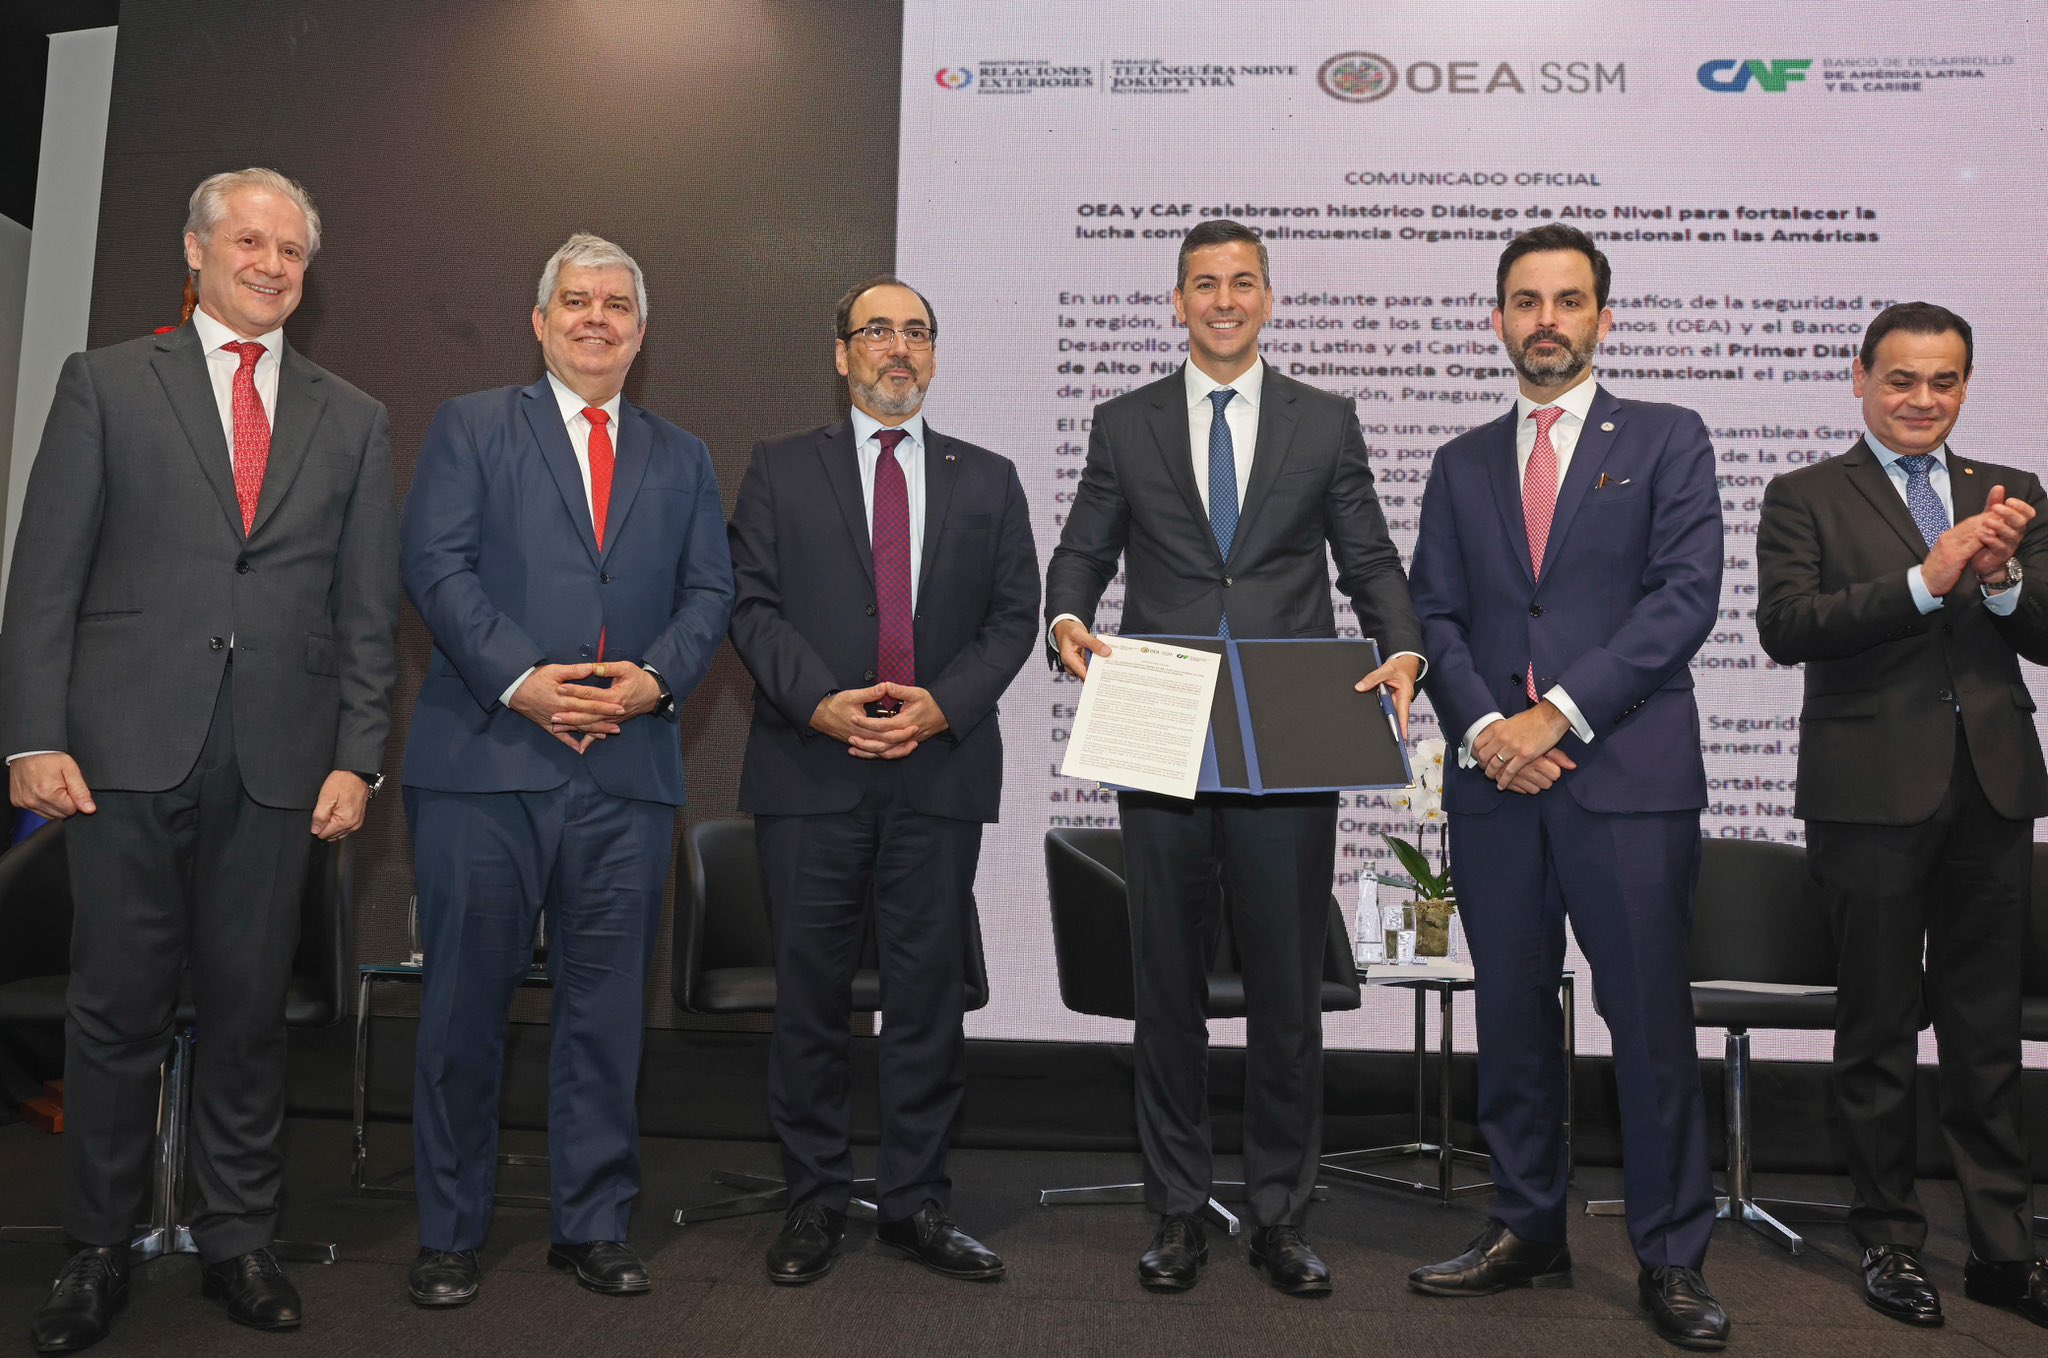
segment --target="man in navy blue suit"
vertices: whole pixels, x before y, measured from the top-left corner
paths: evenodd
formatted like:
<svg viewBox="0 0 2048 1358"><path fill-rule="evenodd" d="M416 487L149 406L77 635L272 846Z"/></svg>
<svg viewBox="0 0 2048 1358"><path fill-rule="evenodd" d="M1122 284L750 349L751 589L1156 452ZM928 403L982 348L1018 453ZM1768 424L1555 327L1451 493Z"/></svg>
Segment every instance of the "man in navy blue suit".
<svg viewBox="0 0 2048 1358"><path fill-rule="evenodd" d="M620 396L647 327L646 290L638 264L614 243L579 233L554 253L543 273L532 321L547 371L539 382L460 396L440 408L420 457L402 528L403 583L435 642L414 713L404 773L425 965L417 1054L415 1131L421 1250L409 1276L409 1296L421 1306L460 1306L475 1297L494 1188L503 1048L511 996L531 964L537 915L545 907L554 995L550 1089L551 1265L574 1270L583 1286L612 1296L647 1292L650 1278L624 1240L640 1182L635 1109L647 964L657 935L684 777L677 708L703 676L728 624L734 587L712 459L702 441Z"/></svg>
<svg viewBox="0 0 2048 1358"><path fill-rule="evenodd" d="M1492 1154L1497 1196L1491 1220L1463 1256L1413 1271L1408 1284L1426 1295L1477 1296L1513 1287L1570 1285L1565 1196L1571 1167L1562 1131L1566 1085L1557 989L1569 916L1610 1024L1621 1103L1628 1227L1641 1267L1638 1292L1661 1335L1686 1347L1721 1348L1730 1325L1700 1273L1715 1212L1690 1002L1689 928L1706 791L1690 663L1718 613L1723 541L1713 449L1700 417L1681 407L1618 399L1595 382L1590 360L1611 327L1609 262L1585 233L1555 222L1520 234L1500 256L1493 325L1521 379L1513 408L1440 449L1425 493L1411 586L1432 664L1425 687L1458 754L1445 782L1453 871L1477 970L1480 1125Z"/></svg>
<svg viewBox="0 0 2048 1358"><path fill-rule="evenodd" d="M757 685L739 803L752 814L775 946L776 1012L769 1073L770 1114L782 1144L790 1210L765 1259L771 1282L797 1286L824 1276L836 1260L852 1190L849 1004L866 921L872 915L881 975L881 1142L876 1169L879 1243L946 1277L986 1281L1002 1276L1003 1261L950 1222L949 1146L963 1091L965 964L974 925L973 886L984 824L1000 817L1003 747L997 703L1034 647L1038 567L1027 505L1014 465L1002 456L932 429L921 409L937 365L936 318L924 295L887 275L849 289L835 309L835 363L851 398L849 418L756 445L729 527L738 592L730 638Z"/></svg>

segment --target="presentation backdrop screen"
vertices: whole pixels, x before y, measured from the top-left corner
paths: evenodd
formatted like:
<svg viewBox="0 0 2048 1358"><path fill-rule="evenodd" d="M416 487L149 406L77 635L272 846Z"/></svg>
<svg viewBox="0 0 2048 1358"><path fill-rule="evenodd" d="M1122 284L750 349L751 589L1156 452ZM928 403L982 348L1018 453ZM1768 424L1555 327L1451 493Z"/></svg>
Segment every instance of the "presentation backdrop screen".
<svg viewBox="0 0 2048 1358"><path fill-rule="evenodd" d="M1355 400L1388 523L1406 560L1435 449L1512 402L1515 378L1489 325L1498 252L1521 229L1555 219L1586 229L1612 259L1614 330L1596 358L1596 378L1616 394L1699 410L1717 447L1727 534L1720 618L1694 665L1710 791L1704 833L1800 842L1792 807L1802 676L1769 661L1756 640L1755 530L1764 487L1775 474L1844 452L1863 432L1849 367L1868 318L1891 301L1925 299L1952 306L1976 327L1976 371L1954 446L1975 457L2047 471L2038 413L2048 212L2040 26L2027 3L1917 8L1655 3L1516 6L1076 3L972 7L909 0L903 28L898 269L934 299L944 334L928 413L935 424L1015 458L1030 500L1041 560L1057 542L1097 403L1179 368L1187 348L1170 306L1179 239L1199 219L1227 215L1263 233L1276 302L1260 346L1273 368ZM1114 796L1057 774L1079 687L1033 660L1004 701L1005 818L988 833L977 891L996 994L970 1030L987 1037L1122 1037L1128 1026L1067 1014L1056 998L1042 852L1048 827L1116 824ZM1335 892L1351 912L1359 871L1394 869L1381 835L1417 832L1387 793L1343 796ZM1404 1047L1413 1039L1407 998L1369 995L1362 1011L1328 1018L1331 1046ZM1777 1056L1826 1058L1828 1037L1779 1035L1758 1046ZM1608 1050L1602 1018L1580 1005L1580 1050ZM1098 626L1115 631L1121 582L1105 597ZM1412 734L1438 734L1425 702ZM1340 630L1356 622L1338 597Z"/></svg>

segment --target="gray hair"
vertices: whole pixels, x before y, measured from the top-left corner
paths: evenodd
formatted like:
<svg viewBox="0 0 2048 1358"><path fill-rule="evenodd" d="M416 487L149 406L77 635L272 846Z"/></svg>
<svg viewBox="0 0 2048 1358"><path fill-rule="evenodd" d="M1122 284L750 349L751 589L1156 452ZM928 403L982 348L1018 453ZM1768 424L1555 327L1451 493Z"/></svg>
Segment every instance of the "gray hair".
<svg viewBox="0 0 2048 1358"><path fill-rule="evenodd" d="M261 167L251 167L242 170L218 173L203 180L191 194L184 232L197 236L203 245L209 242L213 230L227 214L227 197L236 190L251 189L269 192L289 199L300 209L307 222L306 256L309 261L318 252L321 242L321 217L304 186L277 171Z"/></svg>
<svg viewBox="0 0 2048 1358"><path fill-rule="evenodd" d="M536 304L538 310L546 313L555 295L561 270L566 264L587 268L623 267L632 275L640 326L644 330L648 314L646 286L640 266L621 246L594 234L579 232L570 237L549 259L540 278Z"/></svg>

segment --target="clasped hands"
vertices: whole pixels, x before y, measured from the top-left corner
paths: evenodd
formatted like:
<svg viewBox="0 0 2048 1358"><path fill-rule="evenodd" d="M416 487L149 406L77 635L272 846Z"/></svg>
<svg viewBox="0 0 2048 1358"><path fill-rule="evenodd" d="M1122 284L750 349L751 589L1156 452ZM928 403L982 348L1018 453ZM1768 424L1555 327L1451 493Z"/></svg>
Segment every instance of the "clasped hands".
<svg viewBox="0 0 2048 1358"><path fill-rule="evenodd" d="M1551 788L1566 771L1578 767L1558 744L1571 728L1565 714L1546 698L1526 711L1488 724L1472 739L1471 754L1477 766L1503 791L1532 795Z"/></svg>
<svg viewBox="0 0 2048 1358"><path fill-rule="evenodd" d="M654 676L633 660L605 661L538 665L517 688L508 705L580 755L597 741L618 733L623 722L655 710L661 699L661 686ZM610 679L610 688L599 688L580 682L589 678Z"/></svg>
<svg viewBox="0 0 2048 1358"><path fill-rule="evenodd" d="M1939 537L1922 565L1922 579L1931 595L1943 598L1957 586L1966 567L1981 579L2003 571L2006 562L2013 558L2036 512L2027 501L2010 499L2003 485L1991 488L1984 511L1958 522Z"/></svg>
<svg viewBox="0 0 2048 1358"><path fill-rule="evenodd" d="M922 742L949 729L949 721L928 689L884 681L867 688L835 692L821 701L810 719L811 728L847 746L850 756L867 759L900 759L914 752ZM896 710L888 716L869 716L866 710L869 704L893 702Z"/></svg>

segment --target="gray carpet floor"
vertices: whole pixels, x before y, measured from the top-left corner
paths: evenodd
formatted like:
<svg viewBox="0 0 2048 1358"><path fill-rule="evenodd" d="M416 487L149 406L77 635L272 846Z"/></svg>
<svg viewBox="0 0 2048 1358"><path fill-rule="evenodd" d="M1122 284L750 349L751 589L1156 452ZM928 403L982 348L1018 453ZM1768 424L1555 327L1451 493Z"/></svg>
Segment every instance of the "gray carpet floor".
<svg viewBox="0 0 2048 1358"><path fill-rule="evenodd" d="M238 1329L199 1294L195 1259L164 1260L140 1271L130 1305L97 1353L205 1355L488 1355L492 1358L634 1355L1002 1356L1395 1354L1408 1356L1670 1354L1636 1311L1634 1265L1620 1221L1574 1218L1575 1288L1462 1302L1420 1298L1402 1286L1410 1266L1456 1254L1485 1219L1485 1195L1449 1207L1394 1191L1339 1183L1311 1217L1310 1234L1336 1275L1334 1296L1297 1300L1272 1291L1246 1263L1243 1244L1212 1236L1212 1262L1196 1290L1158 1297L1137 1287L1133 1268L1151 1227L1138 1206L1038 1207L1037 1187L1135 1178L1135 1156L1089 1153L970 1151L955 1156L956 1220L1007 1258L1009 1276L991 1284L951 1283L870 1245L868 1228L856 1224L837 1270L808 1288L774 1288L763 1277L760 1258L780 1222L766 1215L677 1229L668 1223L673 1207L718 1195L706 1177L715 1168L774 1174L775 1152L768 1144L651 1140L645 1145L646 1189L632 1235L656 1279L650 1297L600 1298L546 1265L546 1213L501 1207L486 1251L483 1295L464 1310L424 1313L405 1300L404 1273L416 1249L411 1202L357 1198L347 1186L349 1127L332 1120L293 1120L285 1235L340 1244L340 1264L290 1266L309 1317L299 1333L272 1336ZM1735 1321L1733 1353L1856 1357L2048 1354L2048 1334L2011 1314L1968 1302L1960 1293L1966 1245L1953 1184L1923 1186L1934 1229L1926 1255L1951 1317L1945 1329L1915 1332L1865 1308L1856 1285L1854 1245L1841 1227L1813 1227L1807 1254L1795 1259L1749 1230L1720 1226L1706 1274ZM54 1221L59 1195L59 1139L13 1125L0 1129L0 1223ZM0 1351L25 1352L28 1321L65 1254L57 1243L0 1243ZM1840 1199L1841 1182L1782 1177L1763 1186L1779 1196ZM404 1162L405 1127L374 1128L379 1163ZM1609 1197L1618 1187L1618 1171L1581 1170L1578 1194ZM544 1170L507 1169L502 1188L544 1192ZM538 1149L531 1138L512 1137L506 1149Z"/></svg>

